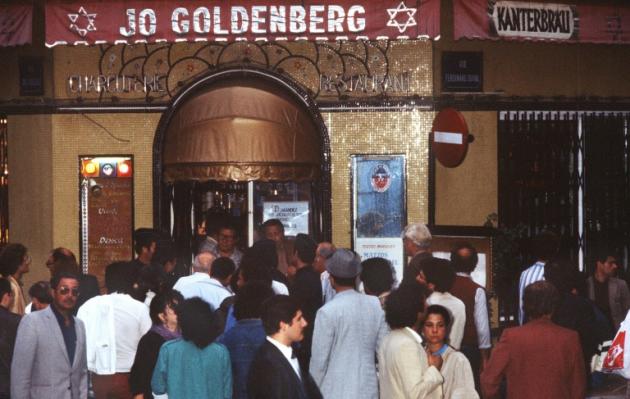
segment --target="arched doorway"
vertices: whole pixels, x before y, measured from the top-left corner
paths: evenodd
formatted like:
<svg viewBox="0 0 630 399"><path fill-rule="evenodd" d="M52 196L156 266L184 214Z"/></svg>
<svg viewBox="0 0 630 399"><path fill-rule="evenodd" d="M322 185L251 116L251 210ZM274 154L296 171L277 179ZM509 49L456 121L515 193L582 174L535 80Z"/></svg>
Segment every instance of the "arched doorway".
<svg viewBox="0 0 630 399"><path fill-rule="evenodd" d="M266 219L274 216L272 209L280 204L294 205L300 209L308 209L308 215L293 226L288 222L289 233L307 230L316 239L329 240L331 235L330 162L330 145L326 128L315 104L308 94L293 82L278 74L254 68L240 68L217 71L190 84L175 97L161 119L155 136L153 149L154 181L154 225L162 231L172 233L181 255L191 254L195 226L207 211L228 213L241 230L242 246L251 245L256 228Z"/></svg>

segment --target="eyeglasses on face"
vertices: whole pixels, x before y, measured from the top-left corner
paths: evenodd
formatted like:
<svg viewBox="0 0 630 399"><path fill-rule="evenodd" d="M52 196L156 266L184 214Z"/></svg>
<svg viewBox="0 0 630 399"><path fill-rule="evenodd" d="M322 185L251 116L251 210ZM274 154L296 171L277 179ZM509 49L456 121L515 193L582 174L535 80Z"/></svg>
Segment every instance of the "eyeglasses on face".
<svg viewBox="0 0 630 399"><path fill-rule="evenodd" d="M77 297L79 294L79 289L77 288L71 288L64 286L63 286L58 289L59 294L63 295L67 295L70 294L75 297Z"/></svg>

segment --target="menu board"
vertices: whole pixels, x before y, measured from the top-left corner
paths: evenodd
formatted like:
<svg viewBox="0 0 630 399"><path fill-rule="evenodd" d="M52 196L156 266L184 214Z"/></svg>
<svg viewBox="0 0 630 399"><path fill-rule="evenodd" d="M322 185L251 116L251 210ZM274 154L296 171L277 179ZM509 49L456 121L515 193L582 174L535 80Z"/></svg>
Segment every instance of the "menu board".
<svg viewBox="0 0 630 399"><path fill-rule="evenodd" d="M127 261L133 258L132 240L133 226L133 181L131 177L130 158L92 158L88 161L96 164L99 171L98 176L90 176L85 170L85 159L83 159L81 183L82 235L82 256L81 256L83 271L96 276L100 287L104 287L105 267L115 261ZM120 170L120 159L127 162L128 174L115 173Z"/></svg>

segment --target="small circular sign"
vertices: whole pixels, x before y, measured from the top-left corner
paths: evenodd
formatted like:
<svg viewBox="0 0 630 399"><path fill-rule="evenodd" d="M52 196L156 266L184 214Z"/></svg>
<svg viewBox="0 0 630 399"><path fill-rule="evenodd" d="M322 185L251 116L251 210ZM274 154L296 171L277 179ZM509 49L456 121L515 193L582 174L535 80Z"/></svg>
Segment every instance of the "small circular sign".
<svg viewBox="0 0 630 399"><path fill-rule="evenodd" d="M372 187L374 191L381 193L387 191L391 184L391 173L387 165L383 164L379 164L372 170L371 183Z"/></svg>
<svg viewBox="0 0 630 399"><path fill-rule="evenodd" d="M443 166L451 168L459 166L463 161L467 152L469 141L469 134L466 122L462 114L453 108L446 108L439 112L434 120L431 135L432 148L436 158Z"/></svg>

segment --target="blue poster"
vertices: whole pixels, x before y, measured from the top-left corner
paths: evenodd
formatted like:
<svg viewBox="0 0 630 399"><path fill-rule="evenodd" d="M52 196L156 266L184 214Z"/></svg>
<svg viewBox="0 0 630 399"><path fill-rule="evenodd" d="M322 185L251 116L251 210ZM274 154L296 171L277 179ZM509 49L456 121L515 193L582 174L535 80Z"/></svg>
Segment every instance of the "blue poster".
<svg viewBox="0 0 630 399"><path fill-rule="evenodd" d="M391 237L399 237L406 221L405 202L405 157L401 155L388 156L372 155L362 155L352 157L353 170L354 200L354 238Z"/></svg>

